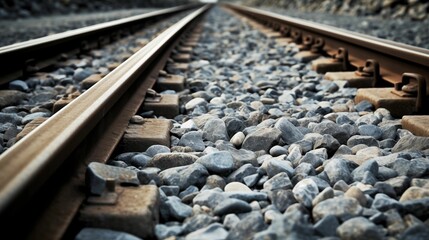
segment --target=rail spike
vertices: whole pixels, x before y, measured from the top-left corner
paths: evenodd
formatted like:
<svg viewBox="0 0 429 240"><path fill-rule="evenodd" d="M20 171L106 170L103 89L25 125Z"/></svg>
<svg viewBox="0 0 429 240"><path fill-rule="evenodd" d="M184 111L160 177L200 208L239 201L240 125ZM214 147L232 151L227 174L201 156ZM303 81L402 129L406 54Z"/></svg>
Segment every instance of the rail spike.
<svg viewBox="0 0 429 240"><path fill-rule="evenodd" d="M372 87L376 87L380 82L381 81L380 68L378 61L377 61L373 59L367 59L364 66L359 67L356 71L356 74L360 76L373 77L374 79L372 83Z"/></svg>
<svg viewBox="0 0 429 240"><path fill-rule="evenodd" d="M397 91L401 91L416 97L416 105L415 107L416 113L420 114L428 111L427 106L427 85L426 80L422 75L415 73L403 73L401 83L395 84L395 90Z"/></svg>

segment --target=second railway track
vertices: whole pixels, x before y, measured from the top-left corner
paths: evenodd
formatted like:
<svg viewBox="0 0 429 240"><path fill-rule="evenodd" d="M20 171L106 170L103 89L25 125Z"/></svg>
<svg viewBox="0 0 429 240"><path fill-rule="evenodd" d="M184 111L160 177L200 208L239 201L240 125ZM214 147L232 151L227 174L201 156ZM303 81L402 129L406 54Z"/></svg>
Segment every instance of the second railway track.
<svg viewBox="0 0 429 240"><path fill-rule="evenodd" d="M23 231L16 236L34 239L92 239L96 236L125 237L129 234L146 239L314 239L325 237L345 239L369 238L374 239L425 239L429 234L429 140L427 128L428 99L426 81L429 77L429 50L408 46L301 21L254 9L232 5L212 8L208 5L194 11L164 31L98 82L42 123L40 119L33 120L34 129L0 155L0 214L2 225L9 227L23 222Z"/></svg>

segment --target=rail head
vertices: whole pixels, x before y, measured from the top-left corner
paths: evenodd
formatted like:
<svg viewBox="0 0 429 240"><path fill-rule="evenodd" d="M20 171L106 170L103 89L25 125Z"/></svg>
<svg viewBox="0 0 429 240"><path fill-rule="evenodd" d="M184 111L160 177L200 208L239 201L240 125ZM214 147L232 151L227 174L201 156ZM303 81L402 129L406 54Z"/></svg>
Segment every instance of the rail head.
<svg viewBox="0 0 429 240"><path fill-rule="evenodd" d="M391 41L334 27L316 23L310 21L288 17L283 15L249 7L228 3L223 6L259 20L277 23L283 25L302 31L303 35L310 35L314 37L320 37L324 39L327 52L334 53L340 47L346 48L352 57L351 62L360 65L368 59L377 59L381 66L383 77L389 82L393 83L400 82L401 77L404 72L414 72L422 75L429 80L429 49L421 48Z"/></svg>

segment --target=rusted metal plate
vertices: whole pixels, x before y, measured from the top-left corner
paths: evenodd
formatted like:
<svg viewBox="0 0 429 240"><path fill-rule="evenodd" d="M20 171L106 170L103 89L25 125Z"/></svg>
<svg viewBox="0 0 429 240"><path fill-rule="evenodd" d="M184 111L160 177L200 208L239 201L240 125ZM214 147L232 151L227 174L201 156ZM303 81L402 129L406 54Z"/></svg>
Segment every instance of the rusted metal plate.
<svg viewBox="0 0 429 240"><path fill-rule="evenodd" d="M414 113L415 109L416 102L416 98L412 97L401 97L397 95L392 93L393 88L361 88L363 89L358 89L357 94L354 101L358 103L364 100L371 102L376 108L385 108L389 110L393 116L400 117L404 115L410 115Z"/></svg>
<svg viewBox="0 0 429 240"><path fill-rule="evenodd" d="M341 62L334 61L333 59L329 58L321 58L313 61L312 62L312 69L317 72L320 73L332 72L339 71L344 71L343 63Z"/></svg>
<svg viewBox="0 0 429 240"><path fill-rule="evenodd" d="M403 128L408 130L414 134L414 135L421 136L429 137L429 115L422 115L420 116L403 116L401 120L402 126Z"/></svg>
<svg viewBox="0 0 429 240"><path fill-rule="evenodd" d="M177 94L161 94L161 97L159 101L149 101L145 100L142 110L145 111L153 110L155 115L159 116L163 116L169 118L173 118L179 114L179 98Z"/></svg>
<svg viewBox="0 0 429 240"><path fill-rule="evenodd" d="M183 42L182 45L182 46L189 47L196 47L198 45L198 41L189 41L187 40Z"/></svg>
<svg viewBox="0 0 429 240"><path fill-rule="evenodd" d="M354 71L349 71L351 72L329 72L325 73L324 78L325 80L338 81L347 81L349 87L361 88L365 88L372 87L373 81L374 83L374 78L372 77L366 77L357 75Z"/></svg>
<svg viewBox="0 0 429 240"><path fill-rule="evenodd" d="M147 150L150 146L157 144L161 145L170 146L170 131L172 127L172 123L171 120L163 119L146 119L142 125L138 124L130 124L126 130L121 143L122 149L126 152L143 152Z"/></svg>
<svg viewBox="0 0 429 240"><path fill-rule="evenodd" d="M179 62L186 63L190 62L191 58L191 54L183 53L178 53L180 54L175 54L170 57L176 62Z"/></svg>
<svg viewBox="0 0 429 240"><path fill-rule="evenodd" d="M113 205L103 204L92 204L88 203L84 204L80 212L79 221L86 227L104 228L131 233L142 238L147 239L154 236L154 227L159 221L159 206L160 202L158 188L153 185L144 185L146 186L132 187L116 187L122 191L118 194L117 203Z"/></svg>
<svg viewBox="0 0 429 240"><path fill-rule="evenodd" d="M302 62L307 63L316 59L320 57L320 54L314 53L310 51L301 51L299 52L293 56L296 59Z"/></svg>
<svg viewBox="0 0 429 240"><path fill-rule="evenodd" d="M187 71L189 67L189 64L187 63L175 63L168 65L173 69L175 69L181 71Z"/></svg>
<svg viewBox="0 0 429 240"><path fill-rule="evenodd" d="M178 92L181 91L183 91L185 87L185 79L183 76L177 75L172 75L168 74L168 75L160 77L158 79L156 83L156 89L160 92L166 90L174 90Z"/></svg>
<svg viewBox="0 0 429 240"><path fill-rule="evenodd" d="M268 38L278 38L282 37L282 34L280 32L276 31L267 31L267 30L263 32Z"/></svg>
<svg viewBox="0 0 429 240"><path fill-rule="evenodd" d="M282 46L286 46L293 42L293 39L288 37L278 37L280 38L276 38L275 41L276 41L278 45Z"/></svg>
<svg viewBox="0 0 429 240"><path fill-rule="evenodd" d="M191 53L193 50L193 48L191 47L180 46L177 48L178 52L183 53Z"/></svg>

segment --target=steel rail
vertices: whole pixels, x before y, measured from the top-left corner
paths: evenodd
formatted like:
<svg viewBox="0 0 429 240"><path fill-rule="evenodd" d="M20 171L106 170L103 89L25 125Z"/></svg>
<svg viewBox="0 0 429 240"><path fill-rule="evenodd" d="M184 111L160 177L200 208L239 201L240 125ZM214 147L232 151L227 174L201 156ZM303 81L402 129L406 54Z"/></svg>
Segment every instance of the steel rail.
<svg viewBox="0 0 429 240"><path fill-rule="evenodd" d="M160 10L107 22L51 35L27 41L6 46L0 48L0 80L0 84L3 84L14 79L25 75L28 68L34 65L39 68L43 68L59 59L63 53L78 51L84 48L86 44L91 43L98 44L104 40L108 39L116 33L126 31L130 29L134 26L157 19L161 19L179 12L196 8L201 6L201 4L188 4L190 5L179 6Z"/></svg>
<svg viewBox="0 0 429 240"><path fill-rule="evenodd" d="M90 158L96 161L106 161L113 150L112 144L117 143L122 135L130 117L135 114L143 100L145 94L143 90L149 88L154 82L154 66L161 68L160 63L166 62L167 56L160 60L158 55L163 54L172 50L171 44L178 42L178 38L185 29L209 9L211 5L204 5L163 32L144 47L76 99L47 120L14 145L0 156L0 222L7 221L6 217L13 216L23 206L28 205L32 198L36 193L61 166L70 161L70 156L77 153L78 157L84 155L86 161ZM108 145L106 153L96 155L91 149L81 154L77 148L87 143L100 146ZM124 108L122 104L129 101L133 101L134 106ZM116 129L109 129L110 124L116 124ZM92 143L91 137L100 142ZM94 131L99 133L97 137L93 136ZM112 118L104 121L105 116ZM118 116L118 112L126 113ZM102 126L97 131L96 126ZM106 137L100 140L98 136ZM104 143L107 138L110 143ZM76 185L71 192L76 191ZM112 109L115 113L109 114ZM122 126L121 131L117 126Z"/></svg>
<svg viewBox="0 0 429 240"><path fill-rule="evenodd" d="M244 15L250 16L252 18L264 22L269 22L289 26L294 30L298 30L302 32L303 36L310 35L314 37L319 37L325 40L325 46L324 50L330 55L335 54L340 47L346 48L349 52L351 64L357 66L363 66L367 59L376 59L380 64L381 75L384 80L393 84L401 82L402 74L406 72L411 72L420 74L429 80L429 50L378 38L333 27L304 20L293 18L259 9L231 4L224 4L224 6Z"/></svg>

